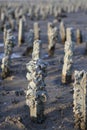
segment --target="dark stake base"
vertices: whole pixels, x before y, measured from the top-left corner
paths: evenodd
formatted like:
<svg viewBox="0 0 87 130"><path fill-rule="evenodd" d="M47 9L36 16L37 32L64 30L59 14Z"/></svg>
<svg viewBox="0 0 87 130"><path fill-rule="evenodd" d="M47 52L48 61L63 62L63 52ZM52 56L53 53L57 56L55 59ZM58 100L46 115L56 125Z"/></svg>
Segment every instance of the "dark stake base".
<svg viewBox="0 0 87 130"><path fill-rule="evenodd" d="M86 122L85 124L84 121L82 123L81 120L76 119L75 126L75 130L87 130Z"/></svg>
<svg viewBox="0 0 87 130"><path fill-rule="evenodd" d="M77 39L77 44L81 44L83 42L82 37L78 38Z"/></svg>
<svg viewBox="0 0 87 130"><path fill-rule="evenodd" d="M70 75L62 75L62 83L64 84L68 84L72 82L72 76Z"/></svg>
<svg viewBox="0 0 87 130"><path fill-rule="evenodd" d="M25 44L25 39L21 39L21 42L20 40L18 46L21 46L24 42Z"/></svg>
<svg viewBox="0 0 87 130"><path fill-rule="evenodd" d="M45 118L44 113L44 103L41 101L39 101L38 104L36 102L34 107L30 107L30 117L32 122L40 124L44 122Z"/></svg>
<svg viewBox="0 0 87 130"><path fill-rule="evenodd" d="M25 56L29 56L31 53L32 55L33 47L27 47L23 54L21 55Z"/></svg>
<svg viewBox="0 0 87 130"><path fill-rule="evenodd" d="M1 75L2 79L4 79L8 77L10 75L11 71L7 68L6 67L4 71L2 71Z"/></svg>
<svg viewBox="0 0 87 130"><path fill-rule="evenodd" d="M48 54L49 56L53 56L54 55L55 47L54 45L53 48L52 46L50 50L48 50Z"/></svg>
<svg viewBox="0 0 87 130"><path fill-rule="evenodd" d="M41 39L39 35L38 37L34 38L34 40L38 40L39 39L40 40Z"/></svg>
<svg viewBox="0 0 87 130"><path fill-rule="evenodd" d="M39 115L35 118L36 117L31 117L31 121L34 123L41 124L45 121L46 117L43 115Z"/></svg>
<svg viewBox="0 0 87 130"><path fill-rule="evenodd" d="M84 55L87 55L87 49L85 49Z"/></svg>
<svg viewBox="0 0 87 130"><path fill-rule="evenodd" d="M61 38L62 44L65 44L66 38L62 39Z"/></svg>

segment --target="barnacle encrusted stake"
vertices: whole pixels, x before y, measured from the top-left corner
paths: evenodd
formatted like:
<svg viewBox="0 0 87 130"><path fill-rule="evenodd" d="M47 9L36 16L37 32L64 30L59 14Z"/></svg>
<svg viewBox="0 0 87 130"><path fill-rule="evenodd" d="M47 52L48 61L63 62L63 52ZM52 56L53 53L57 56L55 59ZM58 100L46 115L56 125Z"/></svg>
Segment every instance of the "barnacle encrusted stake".
<svg viewBox="0 0 87 130"><path fill-rule="evenodd" d="M8 22L6 22L4 26L4 30L3 35L4 45L5 43L5 41L7 37L7 30L11 28L10 23Z"/></svg>
<svg viewBox="0 0 87 130"><path fill-rule="evenodd" d="M28 89L26 95L26 102L27 104L30 108L30 116L32 120L32 121L36 121L38 123L42 123L44 119L44 103L46 102L47 98L47 93L45 88L46 84L45 84L44 80L47 75L46 70L47 64L43 61L40 59L41 53L40 55L41 50L40 49L41 45L41 41L40 40L36 40L35 42L34 40L33 52L32 56L32 60L28 63L27 64L26 66L28 71L26 76L29 82Z"/></svg>
<svg viewBox="0 0 87 130"><path fill-rule="evenodd" d="M2 66L1 64L2 72L2 78L6 78L10 73L10 66L11 60L11 56L13 49L15 41L14 36L13 37L11 29L8 29L7 32L7 37L5 41L4 48L4 56L2 60Z"/></svg>
<svg viewBox="0 0 87 130"><path fill-rule="evenodd" d="M87 71L86 73L83 69L82 71L75 71L74 76L75 81L74 82L73 86L74 86L73 103L74 105L73 109L75 120L75 128L78 129L83 130L87 130L87 105L86 107L87 103L86 105L87 101Z"/></svg>
<svg viewBox="0 0 87 130"><path fill-rule="evenodd" d="M68 28L67 31L67 41L65 42L65 46L64 50L65 54L64 59L64 63L62 71L62 83L66 83L64 84L69 83L71 82L72 74L73 60L74 45L75 44L72 40L73 32L72 28Z"/></svg>
<svg viewBox="0 0 87 130"><path fill-rule="evenodd" d="M58 31L57 27L55 27L53 23L48 23L48 54L49 56L53 56L54 55L55 47L56 44L58 40Z"/></svg>
<svg viewBox="0 0 87 130"><path fill-rule="evenodd" d="M4 43L5 45L5 41L7 36L7 32L6 23L4 27L3 36Z"/></svg>

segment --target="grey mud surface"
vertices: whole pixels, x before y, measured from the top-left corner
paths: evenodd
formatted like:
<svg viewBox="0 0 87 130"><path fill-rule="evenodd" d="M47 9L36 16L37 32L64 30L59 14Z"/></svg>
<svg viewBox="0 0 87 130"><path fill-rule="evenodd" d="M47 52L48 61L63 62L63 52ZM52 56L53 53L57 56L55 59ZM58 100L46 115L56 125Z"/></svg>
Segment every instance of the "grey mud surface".
<svg viewBox="0 0 87 130"><path fill-rule="evenodd" d="M27 73L26 67L26 63L30 61L31 59L31 55L23 57L15 58L12 59L11 68L12 72L11 76L10 76L4 80L0 79L0 130L74 130L74 126L73 107L73 81L70 85L65 85L61 84L61 79L62 65L63 67L62 61L64 54L64 46L63 44L58 42L56 45L55 55L53 57L47 58L47 40L47 23L48 21L52 21L52 19L48 19L44 21L41 20L39 21L41 29L42 50L42 56L44 60L48 63L48 66L47 71L48 75L45 81L46 81L46 88L49 96L48 99L47 103L45 105L45 114L46 118L44 123L42 124L36 124L31 122L29 114L29 109L27 105L26 107L25 94L28 84L28 82L26 78L26 71ZM72 14L67 14L67 17L62 19L64 20L67 27L69 27L80 28L83 32L83 36L87 36L87 14L83 13L70 13ZM87 71L87 55L84 55L85 49L85 43L81 43L83 44L76 44L75 47L74 62L74 66L73 70L81 70L83 69ZM15 46L14 51L14 53L18 53L21 55L24 51L26 47L25 43L22 47ZM3 34L4 33L0 32L0 43L3 43ZM28 29L33 28L33 21L29 21L29 25ZM3 47L4 46L0 46L0 54L4 52ZM17 32L15 32L16 37L17 36ZM0 58L0 62L1 64L1 60Z"/></svg>

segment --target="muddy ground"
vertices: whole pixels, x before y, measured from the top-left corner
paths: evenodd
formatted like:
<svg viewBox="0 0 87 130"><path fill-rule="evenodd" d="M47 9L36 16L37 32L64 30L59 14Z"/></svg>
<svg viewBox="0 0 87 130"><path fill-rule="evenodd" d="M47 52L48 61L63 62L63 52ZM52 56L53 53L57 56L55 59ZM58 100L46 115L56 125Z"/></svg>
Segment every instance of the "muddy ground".
<svg viewBox="0 0 87 130"><path fill-rule="evenodd" d="M41 30L42 50L42 59L48 63L48 67L47 70L48 76L47 76L45 81L47 86L46 87L49 96L47 101L45 105L45 113L46 119L44 123L42 124L36 124L30 121L29 110L28 106L26 106L25 98L25 94L28 84L26 77L27 70L26 69L26 63L28 63L31 59L31 55L27 56L22 56L18 58L14 58L12 59L11 68L12 72L11 76L10 76L4 80L3 81L0 77L0 130L74 130L74 126L73 105L73 81L71 84L67 85L63 85L61 82L61 75L62 69L63 63L62 65L62 60L64 56L64 45L60 42L59 41L56 45L55 55L53 57L47 58L46 59L48 43L47 40L47 22L54 20L51 18L46 19L48 20L43 21L41 20L39 21ZM62 19L64 20L67 27L72 27L77 28L79 27L83 32L83 36L87 36L87 15L83 12L78 12L80 13L75 13L67 14L67 17ZM87 71L87 55L83 54L85 53L85 42L81 43L83 44L77 44L76 42L75 48L74 59L74 63L73 70L81 70L83 69ZM14 48L14 53L17 53L21 55L24 51L27 45L25 44L20 47L16 45ZM3 34L4 33L0 32L0 44L3 43ZM33 21L29 21L29 28L33 28ZM4 48L0 46L0 54L4 53ZM17 36L17 32L14 32L15 36ZM0 58L0 62L1 64L1 60Z"/></svg>

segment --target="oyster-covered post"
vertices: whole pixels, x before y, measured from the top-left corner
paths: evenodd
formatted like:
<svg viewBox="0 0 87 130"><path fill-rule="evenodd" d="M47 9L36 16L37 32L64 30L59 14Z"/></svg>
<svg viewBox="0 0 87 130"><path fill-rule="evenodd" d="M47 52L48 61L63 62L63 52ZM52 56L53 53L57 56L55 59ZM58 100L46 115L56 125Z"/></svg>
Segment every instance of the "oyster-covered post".
<svg viewBox="0 0 87 130"><path fill-rule="evenodd" d="M5 42L7 34L7 29L5 25L4 27L3 38L5 44Z"/></svg>
<svg viewBox="0 0 87 130"><path fill-rule="evenodd" d="M34 40L38 40L39 39L40 41L40 29L39 24L40 23L36 22L34 24Z"/></svg>
<svg viewBox="0 0 87 130"><path fill-rule="evenodd" d="M23 42L24 43L25 42L25 38L24 29L24 22L22 18L19 20L19 26L18 39L18 45L21 46Z"/></svg>
<svg viewBox="0 0 87 130"><path fill-rule="evenodd" d="M7 37L7 30L11 28L11 27L9 22L6 22L4 26L4 30L3 35L4 45Z"/></svg>
<svg viewBox="0 0 87 130"><path fill-rule="evenodd" d="M67 42L66 40L65 44L64 53L65 51L64 62L62 72L62 83L66 84L71 82L72 78L72 73L73 63L73 59L74 47L75 43L72 41L73 33L73 29L71 28L67 28Z"/></svg>
<svg viewBox="0 0 87 130"><path fill-rule="evenodd" d="M33 48L32 59L29 63L28 62L26 66L28 71L26 76L29 82L28 88L26 94L26 104L29 106L30 110L30 114L31 120L38 123L42 123L44 120L44 106L47 99L47 92L45 86L46 86L45 81L44 82L46 75L47 77L47 73L46 71L47 65L44 61L40 59L41 53L40 46L41 48L41 41L39 40L35 40L34 43Z"/></svg>
<svg viewBox="0 0 87 130"><path fill-rule="evenodd" d="M57 27L55 27L53 23L48 23L48 54L49 56L53 56L54 55L55 47L55 46L58 41L58 31Z"/></svg>
<svg viewBox="0 0 87 130"><path fill-rule="evenodd" d="M2 60L2 66L1 64L2 72L2 78L6 78L10 73L10 68L11 60L11 56L13 49L15 41L14 36L13 37L11 29L8 29L7 32L7 34L4 46L4 56Z"/></svg>
<svg viewBox="0 0 87 130"><path fill-rule="evenodd" d="M12 31L15 31L17 28L16 20L12 18L11 17L10 22Z"/></svg>
<svg viewBox="0 0 87 130"><path fill-rule="evenodd" d="M76 38L77 44L83 43L82 42L82 33L80 29L77 29L76 32Z"/></svg>
<svg viewBox="0 0 87 130"><path fill-rule="evenodd" d="M66 29L65 25L63 21L61 21L60 26L60 38L63 44L64 42L65 44L66 38Z"/></svg>
<svg viewBox="0 0 87 130"><path fill-rule="evenodd" d="M75 121L75 128L78 129L83 130L87 130L87 71L86 73L83 69L82 71L75 71L74 76L74 80L75 80L73 85L74 87L73 102L74 107L73 108L74 115Z"/></svg>

